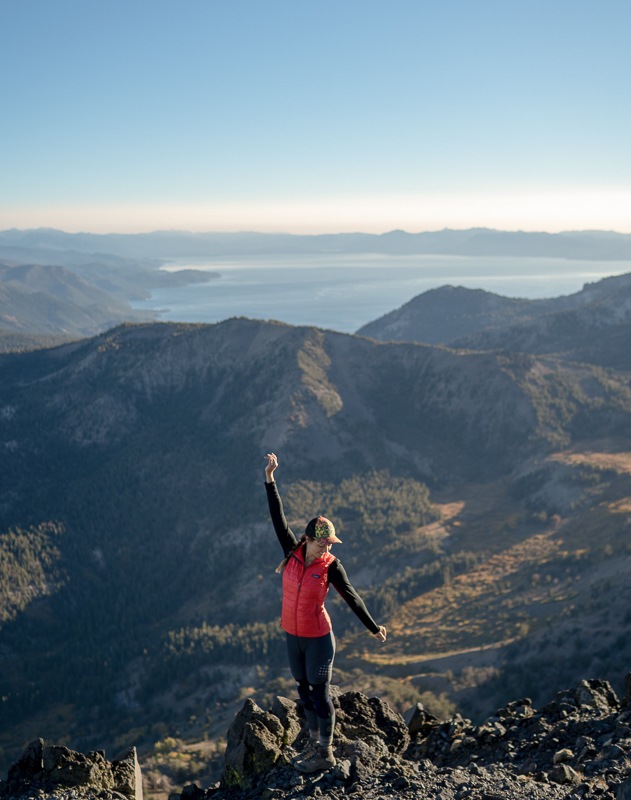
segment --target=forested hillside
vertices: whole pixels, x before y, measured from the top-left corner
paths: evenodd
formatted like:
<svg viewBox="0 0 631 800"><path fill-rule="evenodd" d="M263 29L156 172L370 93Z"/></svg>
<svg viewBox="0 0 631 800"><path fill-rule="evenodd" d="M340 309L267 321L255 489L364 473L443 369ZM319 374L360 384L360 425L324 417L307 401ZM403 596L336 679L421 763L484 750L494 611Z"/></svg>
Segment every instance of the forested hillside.
<svg viewBox="0 0 631 800"><path fill-rule="evenodd" d="M147 749L168 735L218 736L233 700L281 687L287 676L278 625L279 581L274 571L280 556L268 518L263 483L264 453L272 449L280 455L279 484L296 531L317 511L333 516L344 543L335 550L376 617L390 628L388 643L377 651L348 609L331 603L339 640L336 681L363 690L377 687L399 707L421 695L480 714L504 696L530 690L533 671L548 665L548 682L566 682L599 661L599 676L624 674L630 557L627 532L631 513L631 393L624 373L523 354L467 352L410 343L385 343L315 329L238 319L215 325L131 325L54 349L0 355L0 445L3 453L1 477L0 594L3 599L0 639L1 744L6 760L37 735L62 740L85 749L134 743Z"/></svg>

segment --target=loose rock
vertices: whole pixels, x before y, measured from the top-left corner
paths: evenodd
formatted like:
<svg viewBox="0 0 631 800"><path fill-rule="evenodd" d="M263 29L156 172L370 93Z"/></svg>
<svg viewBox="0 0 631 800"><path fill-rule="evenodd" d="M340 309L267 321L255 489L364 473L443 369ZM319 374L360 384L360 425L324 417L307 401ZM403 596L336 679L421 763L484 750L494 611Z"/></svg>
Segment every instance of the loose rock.
<svg viewBox="0 0 631 800"><path fill-rule="evenodd" d="M377 800L396 794L401 800L586 800L631 800L631 710L627 702L620 703L609 683L590 679L559 694L540 711L526 698L507 704L478 727L458 714L440 722L417 705L403 718L380 699L352 691L334 698L337 715L334 745L338 765L326 772L304 777L289 763L302 736L299 706L286 698L277 698L268 712L247 699L229 731L222 782L208 789L192 784L171 800L299 800L306 797L347 798ZM61 747L44 747L42 740L31 744L0 788L1 800L96 800L140 800L134 750L124 762L107 762L102 753L78 754ZM63 784L51 785L52 776L63 779Z"/></svg>

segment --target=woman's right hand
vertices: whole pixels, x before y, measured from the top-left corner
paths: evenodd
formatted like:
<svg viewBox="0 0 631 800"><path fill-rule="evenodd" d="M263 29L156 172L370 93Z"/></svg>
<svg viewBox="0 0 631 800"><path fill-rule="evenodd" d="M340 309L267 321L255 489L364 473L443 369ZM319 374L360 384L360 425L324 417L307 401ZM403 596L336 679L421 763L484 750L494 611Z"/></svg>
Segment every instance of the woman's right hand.
<svg viewBox="0 0 631 800"><path fill-rule="evenodd" d="M276 455L272 453L268 453L266 456L267 460L267 464L265 468L266 480L269 483L274 482L274 473L278 466L278 460Z"/></svg>
<svg viewBox="0 0 631 800"><path fill-rule="evenodd" d="M373 635L381 642L385 642L386 640L387 635L387 631L385 626L379 626L379 631L375 634Z"/></svg>

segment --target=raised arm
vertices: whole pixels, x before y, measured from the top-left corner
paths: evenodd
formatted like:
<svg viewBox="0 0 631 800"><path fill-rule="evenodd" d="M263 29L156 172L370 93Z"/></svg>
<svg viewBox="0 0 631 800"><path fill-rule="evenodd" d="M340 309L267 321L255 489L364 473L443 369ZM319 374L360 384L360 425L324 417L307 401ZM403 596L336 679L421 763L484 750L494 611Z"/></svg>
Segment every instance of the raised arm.
<svg viewBox="0 0 631 800"><path fill-rule="evenodd" d="M274 478L274 473L278 466L278 460L275 454L271 453L266 455L267 461L265 469L266 479L265 483L270 514L276 534L285 556L286 556L296 548L297 541L296 537L289 527L284 514L283 505Z"/></svg>

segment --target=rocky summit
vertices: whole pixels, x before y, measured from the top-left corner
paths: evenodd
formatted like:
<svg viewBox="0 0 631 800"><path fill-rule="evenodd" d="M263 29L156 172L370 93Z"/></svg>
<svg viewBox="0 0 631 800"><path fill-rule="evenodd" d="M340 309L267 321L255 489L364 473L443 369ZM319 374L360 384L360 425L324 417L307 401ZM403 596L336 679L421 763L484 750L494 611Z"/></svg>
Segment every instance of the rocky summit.
<svg viewBox="0 0 631 800"><path fill-rule="evenodd" d="M625 696L620 700L607 680L582 680L575 688L561 692L542 708L536 710L528 697L511 702L478 726L458 714L441 722L419 703L402 716L380 699L352 691L334 695L337 717L334 742L337 764L328 771L306 776L291 766L291 760L305 743L306 730L300 704L279 696L267 712L247 698L229 730L222 779L210 788L189 784L169 800L292 800L307 797L381 799L395 795L404 800L534 800L600 798L604 800L631 800L631 673L625 680ZM89 800L142 800L142 782L134 748L110 764L101 751L84 755L60 746L45 746L41 739L31 744L0 785L1 800Z"/></svg>
<svg viewBox="0 0 631 800"><path fill-rule="evenodd" d="M306 777L291 766L291 758L303 747L305 734L299 706L286 698L277 698L269 712L247 699L229 731L222 780L208 790L192 784L170 800L235 800L308 797L381 799L395 795L410 800L513 800L517 798L562 798L570 800L596 797L623 800L631 799L631 675L627 677L625 697L620 701L608 681L583 680L573 689L561 692L541 709L534 708L529 697L509 703L479 726L457 714L447 721L439 721L418 704L403 717L378 698L351 691L334 697L337 714L335 740L336 766L329 771Z"/></svg>

